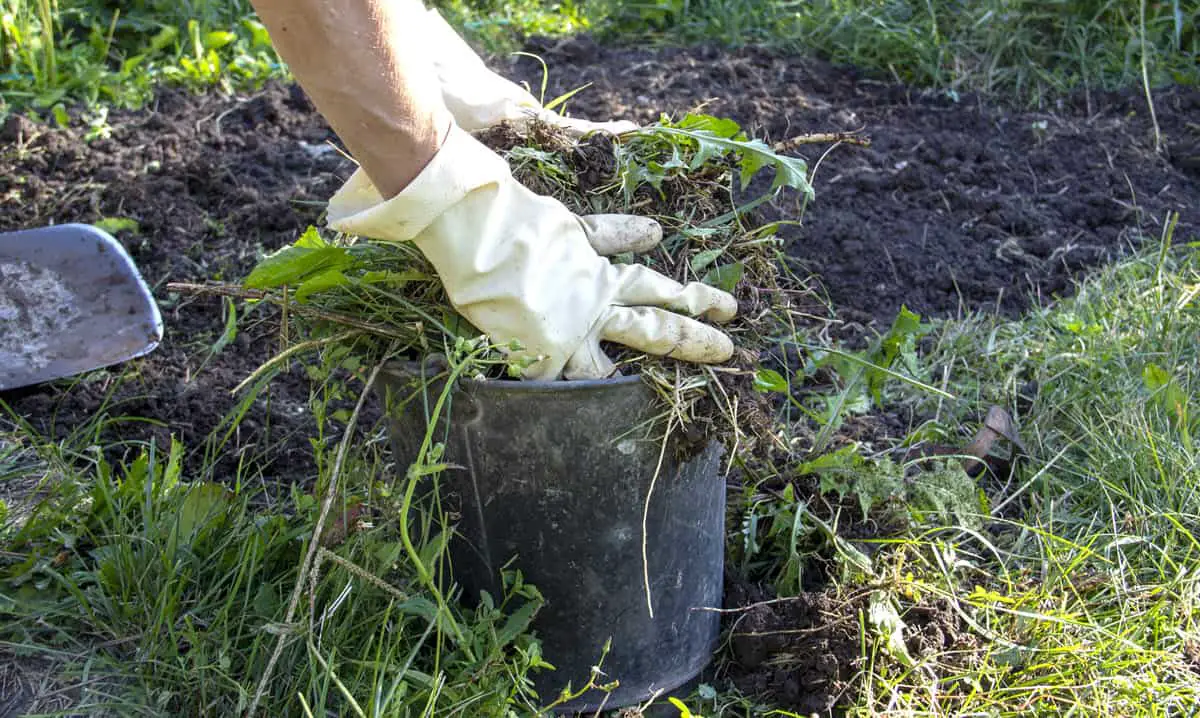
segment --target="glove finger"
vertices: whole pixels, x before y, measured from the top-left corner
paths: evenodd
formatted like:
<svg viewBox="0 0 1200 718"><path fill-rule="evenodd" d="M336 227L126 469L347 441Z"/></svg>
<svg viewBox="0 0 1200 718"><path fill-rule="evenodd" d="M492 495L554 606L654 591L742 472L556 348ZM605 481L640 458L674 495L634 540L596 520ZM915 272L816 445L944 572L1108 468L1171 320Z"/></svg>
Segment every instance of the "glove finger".
<svg viewBox="0 0 1200 718"><path fill-rule="evenodd" d="M612 376L615 372L615 363L602 351L598 338L590 335L568 360L563 370L563 378L570 380L603 379Z"/></svg>
<svg viewBox="0 0 1200 718"><path fill-rule="evenodd" d="M699 282L691 282L685 286L643 265L622 265L613 269L620 274L620 287L616 295L616 303L628 306L645 306L662 307L717 322L727 322L737 315L737 301L731 294Z"/></svg>
<svg viewBox="0 0 1200 718"><path fill-rule="evenodd" d="M651 354L691 362L711 364L728 361L733 355L734 345L728 336L715 328L685 316L653 307L640 306L636 307L613 307L599 329L598 338Z"/></svg>
<svg viewBox="0 0 1200 718"><path fill-rule="evenodd" d="M618 135L633 131L638 129L638 124L625 120L598 122L563 116L552 110L541 110L536 113L537 119L544 123L557 127L573 137L578 138L597 132L603 132L614 135Z"/></svg>
<svg viewBox="0 0 1200 718"><path fill-rule="evenodd" d="M599 255L608 257L626 252L642 253L648 251L658 245L662 239L662 228L658 222L650 218L623 214L598 214L580 217L588 242Z"/></svg>

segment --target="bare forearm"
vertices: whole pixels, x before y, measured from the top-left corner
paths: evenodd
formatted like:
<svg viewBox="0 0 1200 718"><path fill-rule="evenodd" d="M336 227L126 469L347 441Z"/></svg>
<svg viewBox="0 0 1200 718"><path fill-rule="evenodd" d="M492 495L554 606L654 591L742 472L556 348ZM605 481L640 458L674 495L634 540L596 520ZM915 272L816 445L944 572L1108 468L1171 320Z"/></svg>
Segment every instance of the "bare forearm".
<svg viewBox="0 0 1200 718"><path fill-rule="evenodd" d="M424 8L413 0L251 0L279 52L297 80L385 198L395 195L417 176L435 154L451 123L426 51L421 48L420 26Z"/></svg>

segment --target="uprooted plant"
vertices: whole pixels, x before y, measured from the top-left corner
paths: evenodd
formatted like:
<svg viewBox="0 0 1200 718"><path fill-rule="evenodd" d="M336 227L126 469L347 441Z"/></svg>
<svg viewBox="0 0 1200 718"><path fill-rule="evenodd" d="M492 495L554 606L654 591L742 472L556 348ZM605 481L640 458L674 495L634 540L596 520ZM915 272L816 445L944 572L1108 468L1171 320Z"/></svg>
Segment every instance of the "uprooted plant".
<svg viewBox="0 0 1200 718"><path fill-rule="evenodd" d="M616 347L609 347L622 373L640 373L662 398L681 430L719 435L739 451L776 442L768 398L751 388L761 354L780 336L792 336L800 322L797 302L808 295L804 283L783 264L777 223L758 225L753 210L787 191L799 192L804 205L814 194L805 160L783 155L761 140L749 139L735 121L691 113L676 122L664 116L657 123L617 136L596 133L578 142L550 126L536 124L523 132L505 124L483 132L480 139L507 158L516 177L532 190L556 198L577 214L622 213L654 217L665 229L662 245L643 255L620 255L614 261L644 263L681 282L700 281L733 293L739 301L739 317L723 328L732 335L739 352L729 366L703 367L644 355ZM312 227L293 244L263 259L241 286L178 287L185 290L217 292L280 305L291 346L258 372L255 378L267 378L297 353L351 346L355 364L379 360L387 348L411 358L476 346L487 340L454 311L430 265L413 245L370 241L343 235L329 237ZM511 362L494 361L488 379L519 375L521 367ZM820 135L813 140L864 143L858 137ZM758 182L758 174L770 173L770 183Z"/></svg>

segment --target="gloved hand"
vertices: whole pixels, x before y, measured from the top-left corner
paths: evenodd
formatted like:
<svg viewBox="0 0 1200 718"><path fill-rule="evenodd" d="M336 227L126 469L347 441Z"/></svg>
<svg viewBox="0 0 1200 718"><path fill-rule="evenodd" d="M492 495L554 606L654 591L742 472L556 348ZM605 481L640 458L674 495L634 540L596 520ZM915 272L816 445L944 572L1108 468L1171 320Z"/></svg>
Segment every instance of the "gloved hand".
<svg viewBox="0 0 1200 718"><path fill-rule="evenodd" d="M721 322L734 318L738 305L730 294L697 282L685 286L642 265L614 265L599 255L593 245L617 251L653 246L662 236L654 220L624 216L577 217L556 200L534 194L513 178L506 161L458 127L452 127L445 143L416 179L397 195L385 201L361 169L330 199L327 218L332 229L384 241L412 241L434 266L455 309L498 344L518 340L524 347L513 358L534 360L523 375L528 379L601 378L612 375L615 366L599 347L603 339L649 353L695 362L718 363L730 359L734 345L725 333L677 312Z"/></svg>
<svg viewBox="0 0 1200 718"><path fill-rule="evenodd" d="M576 138L598 130L616 135L637 129L637 125L628 121L595 122L562 116L547 109L525 89L489 70L483 61L441 16L436 9L428 9L425 15L428 21L422 29L441 85L444 102L460 127L471 132L492 127L506 120L520 127L535 119L560 128Z"/></svg>

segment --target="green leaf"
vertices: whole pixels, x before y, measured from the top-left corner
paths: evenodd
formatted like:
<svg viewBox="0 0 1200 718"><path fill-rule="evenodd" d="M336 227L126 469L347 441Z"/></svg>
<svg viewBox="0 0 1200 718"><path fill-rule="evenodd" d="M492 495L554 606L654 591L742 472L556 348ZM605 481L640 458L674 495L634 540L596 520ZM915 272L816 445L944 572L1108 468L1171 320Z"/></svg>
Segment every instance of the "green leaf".
<svg viewBox="0 0 1200 718"><path fill-rule="evenodd" d="M161 490L166 491L174 488L180 481L182 475L184 446L182 442L172 439L170 446L169 453L168 463L163 475L161 483Z"/></svg>
<svg viewBox="0 0 1200 718"><path fill-rule="evenodd" d="M69 126L70 122L70 117L62 103L56 103L51 109L56 125L61 128L65 128Z"/></svg>
<svg viewBox="0 0 1200 718"><path fill-rule="evenodd" d="M701 281L707 284L731 293L744 275L744 263L738 262L729 264L717 266L706 274Z"/></svg>
<svg viewBox="0 0 1200 718"><path fill-rule="evenodd" d="M242 22L243 27L250 32L252 48L265 47L269 49L272 45L269 34L264 25L256 20L248 19L244 19Z"/></svg>
<svg viewBox="0 0 1200 718"><path fill-rule="evenodd" d="M683 129L688 129L704 131L725 139L744 139L740 126L735 120L728 118L719 118L711 115L690 113L674 126Z"/></svg>
<svg viewBox="0 0 1200 718"><path fill-rule="evenodd" d="M304 233L293 243L295 247L322 248L332 246L320 234L316 227L310 225L306 229Z"/></svg>
<svg viewBox="0 0 1200 718"><path fill-rule="evenodd" d="M777 372L769 369L760 369L755 374L753 382L753 390L763 393L775 392L786 393L789 391L789 385L787 379Z"/></svg>
<svg viewBox="0 0 1200 718"><path fill-rule="evenodd" d="M302 282L297 288L294 296L297 301L303 302L311 295L349 284L351 282L340 269L335 267L324 271L309 278Z"/></svg>
<svg viewBox="0 0 1200 718"><path fill-rule="evenodd" d="M544 109L553 111L563 105L578 93L592 85L590 82L575 88L563 94L544 104Z"/></svg>
<svg viewBox="0 0 1200 718"><path fill-rule="evenodd" d="M164 26L150 41L147 50L145 54L151 54L162 50L175 42L178 35L178 28L172 25Z"/></svg>
<svg viewBox="0 0 1200 718"><path fill-rule="evenodd" d="M123 231L129 231L135 233L139 232L140 228L139 223L135 220L131 218L121 217L107 217L93 222L93 226L111 234L116 234Z"/></svg>
<svg viewBox="0 0 1200 718"><path fill-rule="evenodd" d="M413 281L427 281L435 278L431 274L417 270L394 271L390 270L373 270L363 273L356 281L360 284L377 284L384 283L398 286Z"/></svg>
<svg viewBox="0 0 1200 718"><path fill-rule="evenodd" d="M821 494L836 493L841 500L850 490L849 482L845 481L838 474L827 472L820 475L818 490Z"/></svg>
<svg viewBox="0 0 1200 718"><path fill-rule="evenodd" d="M1152 394L1152 400L1167 414L1172 426L1185 432L1185 442L1190 444L1190 439L1186 436L1188 432L1189 414L1188 408L1189 398L1176 379L1165 369L1151 362L1143 370L1143 383Z"/></svg>
<svg viewBox="0 0 1200 718"><path fill-rule="evenodd" d="M203 37L203 47L213 50L222 48L234 42L237 38L236 34L232 32L219 30L207 32Z"/></svg>
<svg viewBox="0 0 1200 718"><path fill-rule="evenodd" d="M870 596L867 615L868 621L878 632L884 640L884 647L889 654L904 665L910 667L914 665L913 660L907 649L903 633L906 626L901 618L890 597L881 591L875 591Z"/></svg>
<svg viewBox="0 0 1200 718"><path fill-rule="evenodd" d="M920 323L921 319L920 315L916 314L911 311L903 304L900 311L894 320L888 335L903 336L907 336L915 334L921 329Z"/></svg>
<svg viewBox="0 0 1200 718"><path fill-rule="evenodd" d="M178 535L184 544L190 543L200 531L225 515L229 502L228 490L224 486L214 483L203 483L192 487L180 505L177 514Z"/></svg>
<svg viewBox="0 0 1200 718"><path fill-rule="evenodd" d="M259 263L245 280L246 287L264 289L275 288L286 284L293 285L313 276L331 269L341 268L349 265L350 259L345 249L339 247L325 246L318 249L298 244L284 248L266 257Z"/></svg>
<svg viewBox="0 0 1200 718"><path fill-rule="evenodd" d="M800 475L812 473L819 474L824 471L837 470L850 470L859 468L865 461L857 451L858 447L853 444L849 444L833 452L822 455L812 460L803 463L796 469Z"/></svg>
<svg viewBox="0 0 1200 718"><path fill-rule="evenodd" d="M739 165L739 182L740 188L744 190L750 183L759 170L772 164L769 158L761 154L755 153L745 154Z"/></svg>
<svg viewBox="0 0 1200 718"><path fill-rule="evenodd" d="M225 303L226 315L225 326L222 335L218 337L211 347L211 352L216 355L237 338L237 313L236 306L232 300L227 298Z"/></svg>
<svg viewBox="0 0 1200 718"><path fill-rule="evenodd" d="M425 598L421 597L413 597L407 601L397 604L397 609L403 614L421 617L431 622L437 622L440 612L436 604Z"/></svg>
<svg viewBox="0 0 1200 718"><path fill-rule="evenodd" d="M534 616L542 605L536 601L528 601L510 615L497 634L497 642L499 647L505 647L528 629Z"/></svg>
<svg viewBox="0 0 1200 718"><path fill-rule="evenodd" d="M449 535L445 532L439 532L423 545L418 552L418 558L423 566L431 573L435 572L436 568L436 562L445 550Z"/></svg>
<svg viewBox="0 0 1200 718"><path fill-rule="evenodd" d="M696 169L707 163L731 153L737 156L739 180L743 190L759 170L769 167L775 171L771 188L772 192L784 187L791 187L804 193L810 201L815 194L808 180L806 161L800 158L778 155L773 148L760 140L747 140L735 121L703 115L689 115L677 123L663 122L657 125L644 128L638 132L646 135L663 137L675 146L682 144L691 148L693 153L687 168Z"/></svg>
<svg viewBox="0 0 1200 718"><path fill-rule="evenodd" d="M866 360L871 364L865 371L868 392L877 404L882 404L882 387L890 375L886 370L890 370L898 358L902 359L908 370L915 374L919 368L916 353L916 341L927 332L927 328L921 325L921 317L902 306L889 330L880 341L879 346Z"/></svg>
<svg viewBox="0 0 1200 718"><path fill-rule="evenodd" d="M1171 375L1163 368L1155 364L1151 363L1144 368L1142 374L1145 387L1152 392L1156 391L1169 384L1171 380Z"/></svg>
<svg viewBox="0 0 1200 718"><path fill-rule="evenodd" d="M698 274L705 269L724 253L724 249L717 248L702 251L697 253L691 260L691 267L693 271Z"/></svg>
<svg viewBox="0 0 1200 718"><path fill-rule="evenodd" d="M668 701L677 709L679 710L679 718L700 718L692 713L685 703L674 697L668 697Z"/></svg>

